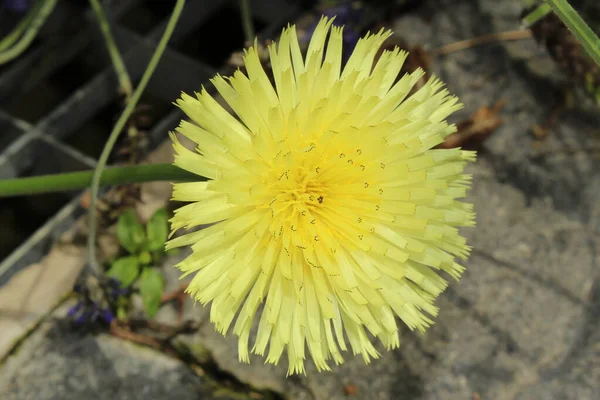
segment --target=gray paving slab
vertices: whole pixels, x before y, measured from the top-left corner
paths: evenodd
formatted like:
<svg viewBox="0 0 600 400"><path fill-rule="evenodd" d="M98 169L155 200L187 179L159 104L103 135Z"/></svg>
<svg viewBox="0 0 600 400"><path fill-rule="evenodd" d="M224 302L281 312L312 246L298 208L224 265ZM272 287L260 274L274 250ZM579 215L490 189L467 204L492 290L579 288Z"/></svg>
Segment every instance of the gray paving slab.
<svg viewBox="0 0 600 400"><path fill-rule="evenodd" d="M77 333L63 316L67 307L63 307L40 326L6 361L1 367L0 380L0 398L4 400L44 400L117 399L121 400L150 399L208 399L244 399L248 396L230 391L199 375L180 361L155 351L103 334L95 335Z"/></svg>

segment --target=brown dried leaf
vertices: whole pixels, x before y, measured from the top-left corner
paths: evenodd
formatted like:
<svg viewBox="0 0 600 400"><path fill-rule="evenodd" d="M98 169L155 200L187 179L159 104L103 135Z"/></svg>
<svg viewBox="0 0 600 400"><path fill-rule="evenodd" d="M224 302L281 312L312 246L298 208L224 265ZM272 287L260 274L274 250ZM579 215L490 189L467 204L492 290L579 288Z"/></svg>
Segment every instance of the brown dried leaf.
<svg viewBox="0 0 600 400"><path fill-rule="evenodd" d="M119 326L119 322L117 320L113 320L110 326L110 334L118 338L126 340L134 343L143 345L159 350L161 346L160 342L153 338L148 336L132 332L128 328Z"/></svg>
<svg viewBox="0 0 600 400"><path fill-rule="evenodd" d="M534 125L533 125L531 129L532 133L536 140L540 141L544 139L548 136L549 132L547 127L536 124Z"/></svg>
<svg viewBox="0 0 600 400"><path fill-rule="evenodd" d="M100 229L105 229L116 221L123 210L133 207L142 202L141 195L141 189L139 184L129 184L115 187L108 191L103 197L99 198L97 202L98 224ZM80 206L88 211L91 204L91 194L89 190L80 197Z"/></svg>
<svg viewBox="0 0 600 400"><path fill-rule="evenodd" d="M541 123L535 124L529 128L534 138L533 147L537 149L537 148L541 147L542 142L548 137L553 127L556 123L563 112L566 106L562 103L557 103L551 110L545 121Z"/></svg>
<svg viewBox="0 0 600 400"><path fill-rule="evenodd" d="M357 395L359 391L358 387L354 384L346 384L343 389L346 396L353 396Z"/></svg>
<svg viewBox="0 0 600 400"><path fill-rule="evenodd" d="M425 70L425 75L421 79L415 86L417 89L424 85L429 78L429 70L431 63L431 58L428 52L420 45L414 46L408 46L404 49L410 52L400 72L400 76L402 76L406 73L412 72L418 68Z"/></svg>
<svg viewBox="0 0 600 400"><path fill-rule="evenodd" d="M469 119L462 121L457 124L457 131L446 138L445 142L435 147L438 148L443 148L447 149L459 147L472 150L480 147L484 140L488 138L497 128L501 126L503 122L499 114L504 105L504 99L500 99L493 107L484 106L480 107Z"/></svg>

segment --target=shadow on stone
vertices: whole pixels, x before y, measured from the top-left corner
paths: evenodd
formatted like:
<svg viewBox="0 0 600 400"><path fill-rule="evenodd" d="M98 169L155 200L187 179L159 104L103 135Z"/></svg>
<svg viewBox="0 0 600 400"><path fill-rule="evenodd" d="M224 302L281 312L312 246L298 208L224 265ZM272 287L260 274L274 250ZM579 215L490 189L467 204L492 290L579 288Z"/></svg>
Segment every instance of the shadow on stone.
<svg viewBox="0 0 600 400"><path fill-rule="evenodd" d="M54 319L43 324L7 361L3 366L0 378L0 396L3 400L22 399L48 400L55 399L122 399L164 398L191 399L236 398L234 394L228 393L226 389L217 387L211 382L199 376L179 361L154 351L105 335L78 334L73 332L68 322ZM216 391L222 392L217 396Z"/></svg>

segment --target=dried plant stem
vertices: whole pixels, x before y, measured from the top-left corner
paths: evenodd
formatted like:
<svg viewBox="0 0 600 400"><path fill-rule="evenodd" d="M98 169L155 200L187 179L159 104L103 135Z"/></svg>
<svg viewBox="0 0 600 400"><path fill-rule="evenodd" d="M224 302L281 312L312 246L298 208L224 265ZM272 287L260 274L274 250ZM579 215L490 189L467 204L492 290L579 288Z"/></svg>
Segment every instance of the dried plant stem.
<svg viewBox="0 0 600 400"><path fill-rule="evenodd" d="M520 30L503 32L484 35L469 39L449 44L436 49L430 52L431 55L444 55L463 50L477 46L494 42L518 40L526 39L532 37L532 32L528 29L526 30Z"/></svg>

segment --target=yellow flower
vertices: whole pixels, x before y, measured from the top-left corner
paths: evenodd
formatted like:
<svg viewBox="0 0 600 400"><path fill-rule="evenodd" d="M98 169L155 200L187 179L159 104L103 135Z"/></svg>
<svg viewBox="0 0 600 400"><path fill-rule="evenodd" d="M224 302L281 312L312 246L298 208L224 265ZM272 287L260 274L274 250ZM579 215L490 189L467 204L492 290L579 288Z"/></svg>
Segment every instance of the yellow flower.
<svg viewBox="0 0 600 400"><path fill-rule="evenodd" d="M361 38L346 65L342 68L342 27L332 27L332 21L322 17L303 59L294 26L283 30L278 44L268 46L275 88L259 62L256 45L245 52L246 75L237 70L231 78L215 77L211 82L240 119L227 112L204 89L194 97L184 94L177 103L194 123L182 121L177 130L197 144L196 152L186 149L172 133L177 166L210 179L206 182L175 183L173 200L192 202L177 210L172 220L172 231L214 223L210 227L169 240L167 248L191 245L194 253L177 266L186 274L195 274L187 290L202 305L211 302L210 317L217 330L225 335L234 321L233 333L239 336L239 359L249 362L249 337L255 315L262 310L252 352L266 357L267 362L276 364L286 351L290 374L303 373L307 350L318 370L329 370L328 359L340 364L348 342L355 354L361 354L366 363L379 355L369 337L377 337L387 349L399 347L397 316L411 329L425 331L438 311L432 302L448 285L438 272L458 278L464 269L453 258L467 258L470 249L456 227L474 225L472 206L456 200L465 196L471 177L462 173L467 161L473 161L476 154L458 149L430 150L456 129L444 119L462 106L434 78L411 95L412 86L424 75L421 69L395 80L408 53L398 50L386 51L374 62L377 51L391 32L384 31Z"/></svg>

